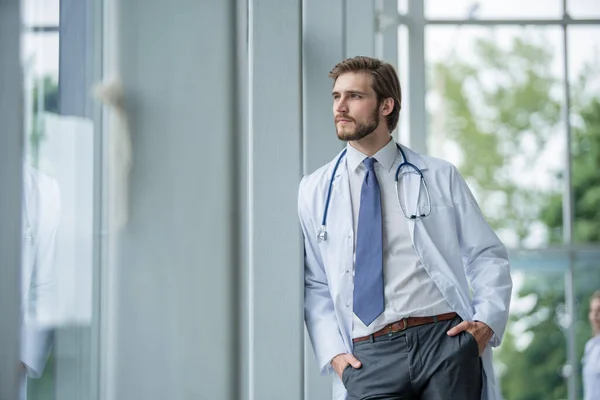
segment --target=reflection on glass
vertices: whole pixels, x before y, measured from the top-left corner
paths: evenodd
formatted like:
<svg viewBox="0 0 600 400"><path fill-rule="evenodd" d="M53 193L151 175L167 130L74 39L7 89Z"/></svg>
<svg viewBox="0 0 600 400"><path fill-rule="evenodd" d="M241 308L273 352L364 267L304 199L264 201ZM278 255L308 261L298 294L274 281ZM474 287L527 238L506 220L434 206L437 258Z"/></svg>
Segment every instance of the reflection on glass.
<svg viewBox="0 0 600 400"><path fill-rule="evenodd" d="M22 301L23 307L21 400L91 399L92 362L91 358L92 294L94 178L94 141L92 121L80 111L92 109L82 101L90 101L88 83L93 79L83 72L77 76L59 72L64 66L66 71L88 71L94 49L85 48L84 57L80 47L81 37L90 34L89 21L83 14L89 7L56 0L22 0L25 21L22 37L22 57L24 84L24 134L25 138L23 222L24 226L22 278ZM60 22L60 7L73 7L63 12L69 19Z"/></svg>
<svg viewBox="0 0 600 400"><path fill-rule="evenodd" d="M57 232L59 228L61 211L60 194L56 181L45 174L25 164L24 171L23 226L21 298L22 309L21 352L22 371L21 380L21 400L26 398L28 378L41 378L52 347L54 333L52 323L56 309L56 288L55 253Z"/></svg>
<svg viewBox="0 0 600 400"><path fill-rule="evenodd" d="M562 0L506 0L502 1L488 0L455 0L451 1L441 0L425 0L425 16L429 19L542 19L561 18L563 13L562 8Z"/></svg>
<svg viewBox="0 0 600 400"><path fill-rule="evenodd" d="M426 32L426 54L428 66L428 79L427 108L429 116L428 149L430 153L455 163L471 187L484 213L505 244L510 247L538 248L549 242L550 236L561 237L561 221L550 220L547 215L549 202L563 191L555 176L556 170L564 170L564 126L561 122L562 82L561 31L557 28L529 28L513 27L491 28L452 27L429 27Z"/></svg>
<svg viewBox="0 0 600 400"><path fill-rule="evenodd" d="M57 179L40 168L40 151L48 136L45 121L46 113L58 113L58 77L59 65L58 56L59 36L54 32L24 32L22 40L22 55L25 90L24 103L24 130L25 134L23 216L22 273L21 287L22 321L21 352L22 370L20 386L20 400L49 398L28 394L38 388L40 377L48 397L54 392L54 381L48 378L53 375L54 366L50 355L54 348L57 295L56 243L61 221L61 194ZM54 23L43 16L53 16L53 12L44 13L42 9L31 2L24 2L25 20L32 24ZM56 22L58 21L58 10L56 6Z"/></svg>

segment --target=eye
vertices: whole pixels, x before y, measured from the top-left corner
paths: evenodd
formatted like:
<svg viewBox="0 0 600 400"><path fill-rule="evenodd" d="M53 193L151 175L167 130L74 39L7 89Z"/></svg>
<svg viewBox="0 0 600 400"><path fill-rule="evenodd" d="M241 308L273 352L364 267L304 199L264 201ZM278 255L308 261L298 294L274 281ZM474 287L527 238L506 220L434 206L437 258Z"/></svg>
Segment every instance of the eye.
<svg viewBox="0 0 600 400"><path fill-rule="evenodd" d="M352 94L351 97L357 99L362 97L358 94Z"/></svg>

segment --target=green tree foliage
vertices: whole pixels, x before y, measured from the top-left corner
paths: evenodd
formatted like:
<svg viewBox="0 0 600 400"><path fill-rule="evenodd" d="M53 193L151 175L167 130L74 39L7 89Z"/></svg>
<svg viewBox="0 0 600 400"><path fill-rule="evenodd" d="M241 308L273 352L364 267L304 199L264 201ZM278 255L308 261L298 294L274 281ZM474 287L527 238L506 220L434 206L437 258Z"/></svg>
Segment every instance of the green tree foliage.
<svg viewBox="0 0 600 400"><path fill-rule="evenodd" d="M525 190L514 181L514 172L523 166L516 165L517 155L523 165L533 165L560 119L560 100L549 94L558 81L551 71L552 52L521 38L516 38L509 49L501 49L492 38L476 40L474 51L476 58L470 64L456 57L434 66L433 85L443 96L446 109L443 129L447 138L457 143L464 154L463 161L459 166L461 172L475 188L487 217L496 229L508 229L517 234L519 242L531 235L532 223L538 219L539 208L547 194L531 189ZM485 209L489 199L496 199L494 210ZM523 142L529 141L530 151L523 152Z"/></svg>
<svg viewBox="0 0 600 400"><path fill-rule="evenodd" d="M573 238L576 243L600 243L600 174L598 170L600 166L600 99L594 98L584 104L577 104L574 119L572 150L573 163L572 178L574 190L575 209ZM562 228L562 199L561 195L555 195L550 200L542 215L542 219L549 227ZM555 243L560 242L561 238L557 236L555 228L550 240ZM562 173L557 173L557 179L563 179Z"/></svg>

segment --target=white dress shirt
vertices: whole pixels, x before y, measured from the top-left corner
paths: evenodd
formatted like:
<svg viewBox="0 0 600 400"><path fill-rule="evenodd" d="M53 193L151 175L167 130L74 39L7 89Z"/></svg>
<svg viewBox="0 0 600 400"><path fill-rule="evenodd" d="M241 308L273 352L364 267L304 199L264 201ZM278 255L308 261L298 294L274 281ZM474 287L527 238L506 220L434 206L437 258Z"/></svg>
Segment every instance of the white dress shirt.
<svg viewBox="0 0 600 400"><path fill-rule="evenodd" d="M357 316L353 314L353 338L369 335L379 330L388 324L410 316L431 316L453 311L436 285L425 270L412 244L407 220L398 203L395 185L395 171L403 159L394 141L390 140L388 144L373 156L377 161L374 165L381 192L383 237L383 267L385 306L384 312L375 319L369 326L365 326ZM348 144L346 153L352 205L354 232L357 232L362 184L366 173L366 168L363 161L367 156ZM356 233L355 236L354 251L356 251Z"/></svg>
<svg viewBox="0 0 600 400"><path fill-rule="evenodd" d="M583 379L585 400L596 400L600 399L600 335L597 335L586 343L583 361Z"/></svg>

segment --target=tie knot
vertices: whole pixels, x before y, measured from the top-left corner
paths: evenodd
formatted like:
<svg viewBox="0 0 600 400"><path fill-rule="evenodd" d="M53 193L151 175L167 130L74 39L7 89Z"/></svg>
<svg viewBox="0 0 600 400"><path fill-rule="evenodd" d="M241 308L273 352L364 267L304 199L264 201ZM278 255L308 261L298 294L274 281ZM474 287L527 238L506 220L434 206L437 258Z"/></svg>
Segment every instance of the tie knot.
<svg viewBox="0 0 600 400"><path fill-rule="evenodd" d="M363 162L365 165L368 171L374 171L374 162L376 161L374 158L370 157L366 158L365 158Z"/></svg>

